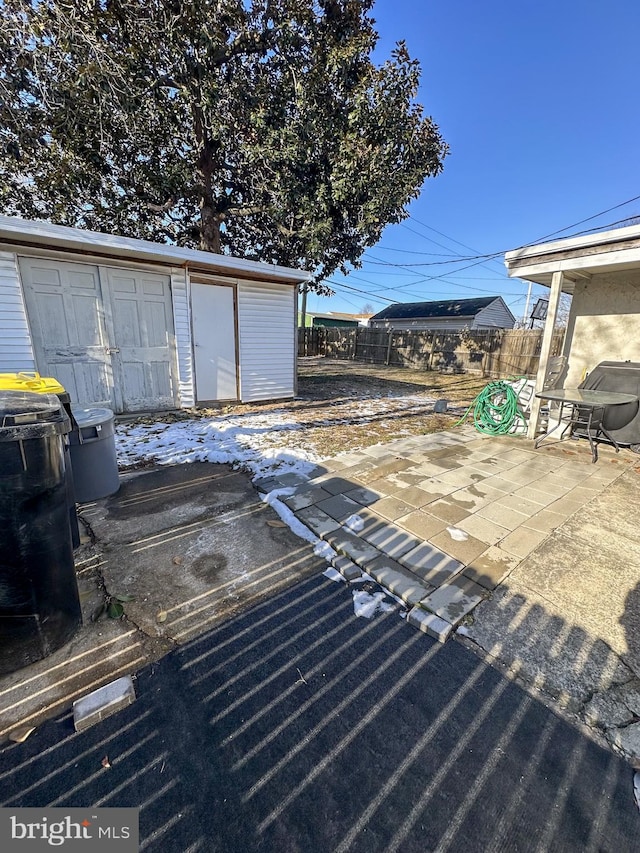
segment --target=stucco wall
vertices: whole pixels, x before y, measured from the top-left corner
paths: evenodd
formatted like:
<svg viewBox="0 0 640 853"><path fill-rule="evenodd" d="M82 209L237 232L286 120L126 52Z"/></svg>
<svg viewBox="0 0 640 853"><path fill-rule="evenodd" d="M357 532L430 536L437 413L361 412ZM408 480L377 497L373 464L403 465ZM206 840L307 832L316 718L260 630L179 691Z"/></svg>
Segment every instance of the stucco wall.
<svg viewBox="0 0 640 853"><path fill-rule="evenodd" d="M631 271L597 275L588 281L576 283L569 318L564 353L568 358L568 373L563 383L565 387L574 387L582 381L586 372L590 372L599 362L607 360L622 361L628 360L640 362L640 271Z"/></svg>

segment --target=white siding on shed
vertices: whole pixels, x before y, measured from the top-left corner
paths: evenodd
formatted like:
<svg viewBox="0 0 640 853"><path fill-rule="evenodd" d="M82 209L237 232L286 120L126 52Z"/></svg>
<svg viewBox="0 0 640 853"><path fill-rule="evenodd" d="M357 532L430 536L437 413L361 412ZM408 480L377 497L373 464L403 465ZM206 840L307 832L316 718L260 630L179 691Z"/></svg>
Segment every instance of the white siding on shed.
<svg viewBox="0 0 640 853"><path fill-rule="evenodd" d="M295 288L288 285L239 281L238 286L238 317L241 379L241 401L246 402L291 397L295 396Z"/></svg>
<svg viewBox="0 0 640 853"><path fill-rule="evenodd" d="M0 252L0 372L34 371L36 367L22 291L16 255L8 252Z"/></svg>
<svg viewBox="0 0 640 853"><path fill-rule="evenodd" d="M189 296L189 284L185 270L180 268L171 268L171 281L178 373L178 388L181 407L191 407L195 405L195 396Z"/></svg>
<svg viewBox="0 0 640 853"><path fill-rule="evenodd" d="M473 323L471 329L492 329L496 328L511 329L514 325L514 319L501 299L496 299L489 305L479 311L476 315Z"/></svg>

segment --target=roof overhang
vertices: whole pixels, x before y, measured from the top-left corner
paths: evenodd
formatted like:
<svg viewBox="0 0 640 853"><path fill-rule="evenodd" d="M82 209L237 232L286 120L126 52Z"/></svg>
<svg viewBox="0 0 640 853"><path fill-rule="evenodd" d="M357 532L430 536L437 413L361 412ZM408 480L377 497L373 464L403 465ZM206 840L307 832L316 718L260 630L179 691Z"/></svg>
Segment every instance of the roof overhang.
<svg viewBox="0 0 640 853"><path fill-rule="evenodd" d="M564 278L563 291L571 293L577 281L590 279L593 275L609 272L640 269L640 225L633 226L521 248L505 253L505 263L509 277L522 279L550 287L553 272L562 272Z"/></svg>
<svg viewBox="0 0 640 853"><path fill-rule="evenodd" d="M40 249L56 249L81 255L108 259L138 261L186 268L193 272L214 274L286 284L294 286L308 281L311 275L307 272L277 265L246 260L234 257L158 243L62 226L53 225L47 222L0 216L0 248L10 249L14 251Z"/></svg>

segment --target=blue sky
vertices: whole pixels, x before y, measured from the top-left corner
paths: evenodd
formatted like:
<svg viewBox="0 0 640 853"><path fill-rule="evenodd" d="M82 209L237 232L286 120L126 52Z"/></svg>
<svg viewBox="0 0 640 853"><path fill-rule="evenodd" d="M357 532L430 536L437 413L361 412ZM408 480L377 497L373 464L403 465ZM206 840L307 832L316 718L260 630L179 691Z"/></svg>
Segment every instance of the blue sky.
<svg viewBox="0 0 640 853"><path fill-rule="evenodd" d="M388 302L380 297L404 302L501 294L517 317L523 317L527 284L507 279L502 258L462 270L471 261L403 269L385 264L431 263L444 260L443 253L470 255L500 252L531 243L640 194L640 119L638 87L640 80L640 3L636 0L485 0L377 0L373 12L380 38L375 58L382 62L396 41L403 38L422 67L421 103L437 123L451 149L442 175L426 182L405 223L388 227L378 245L365 254L363 268L345 277L335 274L336 297L309 296L309 311L359 311L368 302L380 311ZM561 236L640 214L640 199L565 232ZM419 282L429 275L442 277Z"/></svg>

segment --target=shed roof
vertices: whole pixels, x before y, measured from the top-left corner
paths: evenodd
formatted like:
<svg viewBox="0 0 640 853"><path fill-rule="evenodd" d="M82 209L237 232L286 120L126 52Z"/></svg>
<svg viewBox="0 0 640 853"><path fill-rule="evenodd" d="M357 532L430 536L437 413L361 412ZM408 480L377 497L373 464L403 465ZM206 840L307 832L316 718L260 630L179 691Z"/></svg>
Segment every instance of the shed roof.
<svg viewBox="0 0 640 853"><path fill-rule="evenodd" d="M188 268L197 272L233 275L244 278L255 278L294 285L307 281L310 276L307 272L273 264L251 261L224 255L115 235L56 225L42 221L0 216L0 248L4 247L19 251L21 247L62 250L91 256L147 262Z"/></svg>
<svg viewBox="0 0 640 853"><path fill-rule="evenodd" d="M462 317L473 317L481 310L494 302L499 296L490 297L409 303L397 303L389 306L373 316L371 320L433 318Z"/></svg>

